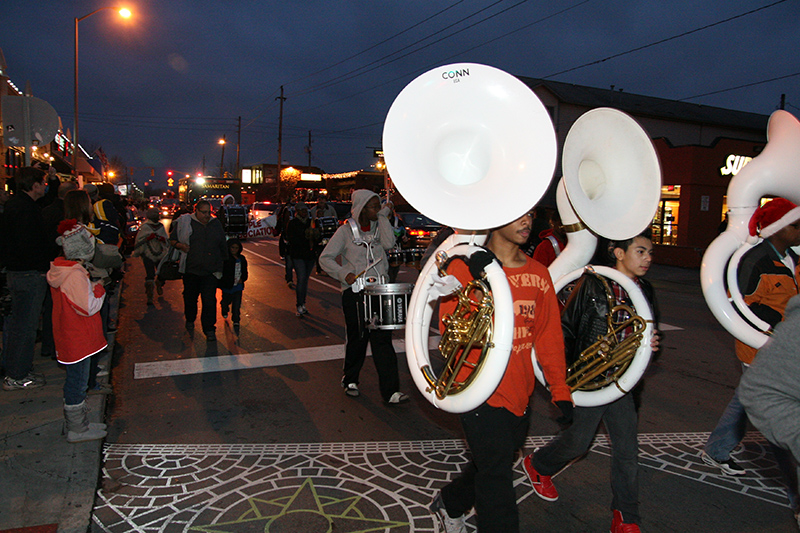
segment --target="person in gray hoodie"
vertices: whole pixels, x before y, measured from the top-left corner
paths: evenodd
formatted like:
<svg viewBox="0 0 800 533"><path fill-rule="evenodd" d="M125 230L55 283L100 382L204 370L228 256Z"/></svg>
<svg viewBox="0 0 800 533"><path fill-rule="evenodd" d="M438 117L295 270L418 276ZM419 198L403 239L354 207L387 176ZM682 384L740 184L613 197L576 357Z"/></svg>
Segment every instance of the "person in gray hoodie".
<svg viewBox="0 0 800 533"><path fill-rule="evenodd" d="M380 197L372 191L362 189L352 192L352 216L339 227L322 252L319 259L321 267L332 277L340 281L342 292L342 304L346 328L346 347L342 383L346 394L351 397L359 396L359 374L365 360L367 344L371 345L374 364L378 373L381 396L387 403L394 404L408 401L408 396L399 391L399 380L396 354L392 345L391 330L371 330L364 327L363 314L359 312L361 282L366 278L373 278L384 283L388 280L388 265L386 250L394 247L395 241L393 229L387 218L390 208L388 204L381 209Z"/></svg>
<svg viewBox="0 0 800 533"><path fill-rule="evenodd" d="M776 325L773 335L763 347L759 349L752 363L741 379L737 392L740 401L753 425L763 434L768 441L791 453L796 461L800 460L800 378L800 298L800 294L790 299L786 308L783 321ZM800 512L794 509L796 518L800 526Z"/></svg>

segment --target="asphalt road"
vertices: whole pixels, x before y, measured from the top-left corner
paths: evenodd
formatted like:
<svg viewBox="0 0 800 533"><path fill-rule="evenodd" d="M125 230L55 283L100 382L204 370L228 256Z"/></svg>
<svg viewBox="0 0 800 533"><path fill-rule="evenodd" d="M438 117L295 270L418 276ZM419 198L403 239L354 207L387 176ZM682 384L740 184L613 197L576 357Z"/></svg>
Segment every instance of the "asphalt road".
<svg viewBox="0 0 800 533"><path fill-rule="evenodd" d="M415 449L409 470L429 468L432 473L414 472L420 478L397 488L400 477L394 473L370 484L360 497L376 492L374 507L362 514L397 521L382 530L338 523L332 531L437 531L423 506L465 459L458 417L435 409L414 388L403 353L399 354L401 387L412 396L408 404L389 407L380 400L374 367L369 359L361 373L361 398L345 397L340 386L344 336L338 283L326 276L312 275L305 319L294 316L294 293L284 282L284 270L274 239L245 243L250 275L245 291L239 339L218 313L216 343L208 343L198 328L193 337L184 330L180 281L169 282L154 306L145 306L142 265L130 259L123 290L112 379L116 393L109 403L110 420L104 481L94 510L97 531L124 531L111 526L121 520L133 531L205 530L201 523L230 524L225 531L244 531L243 522L263 515L243 487L259 484L259 494L267 494L266 483L249 469L272 453L290 460L308 452L310 466L328 456L332 479L363 480L348 467L384 462L398 469L409 454L404 446ZM639 428L643 453L640 477L643 531L797 531L797 526L782 499L771 461L758 434L750 435L739 457L752 472L743 480L723 476L699 462L699 448L733 393L740 372L730 336L714 321L701 295L697 271L655 266L649 276L657 291L665 330L661 353L651 365L642 386ZM522 475L517 478L523 531L605 531L610 523L607 448L601 438L587 457L555 478L562 496L558 502L546 503L533 496ZM233 477L243 480L237 489L214 492L206 484L183 490L188 507L158 498L132 503L170 474L137 477L137 467L174 462L187 457L236 457L234 462L257 456ZM530 446L557 434L556 414L541 386L531 400ZM281 530L324 531L324 527L310 519ZM308 465L289 477L321 482ZM417 271L403 268L399 281L413 282ZM450 467L424 466L433 455ZM158 507L160 519L136 521ZM395 506L386 502L394 498L408 498ZM279 531L277 522L259 531ZM189 465L175 474L189 476ZM394 338L402 341L402 329Z"/></svg>

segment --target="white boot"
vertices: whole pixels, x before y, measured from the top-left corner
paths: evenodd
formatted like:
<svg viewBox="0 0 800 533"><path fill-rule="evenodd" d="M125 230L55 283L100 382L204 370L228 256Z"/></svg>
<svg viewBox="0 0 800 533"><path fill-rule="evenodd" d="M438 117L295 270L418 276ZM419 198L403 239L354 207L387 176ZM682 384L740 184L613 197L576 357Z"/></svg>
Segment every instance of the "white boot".
<svg viewBox="0 0 800 533"><path fill-rule="evenodd" d="M67 436L67 442L74 443L101 439L108 435L106 431L89 423L85 402L75 405L64 405L64 413L66 422Z"/></svg>
<svg viewBox="0 0 800 533"><path fill-rule="evenodd" d="M92 429L107 430L107 425L103 423L91 423L90 421L89 425L91 430ZM88 404L84 401L83 404L83 408L84 412L88 415L91 411L91 409Z"/></svg>

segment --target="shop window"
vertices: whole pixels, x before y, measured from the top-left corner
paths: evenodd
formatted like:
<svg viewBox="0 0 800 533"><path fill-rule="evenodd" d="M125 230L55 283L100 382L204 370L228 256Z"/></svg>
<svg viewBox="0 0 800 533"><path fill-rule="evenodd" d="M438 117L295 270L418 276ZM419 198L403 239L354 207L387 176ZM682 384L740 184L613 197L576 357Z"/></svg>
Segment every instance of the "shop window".
<svg viewBox="0 0 800 533"><path fill-rule="evenodd" d="M678 222L680 198L680 185L668 185L662 187L661 199L652 224L653 244L672 245L677 245L678 233Z"/></svg>

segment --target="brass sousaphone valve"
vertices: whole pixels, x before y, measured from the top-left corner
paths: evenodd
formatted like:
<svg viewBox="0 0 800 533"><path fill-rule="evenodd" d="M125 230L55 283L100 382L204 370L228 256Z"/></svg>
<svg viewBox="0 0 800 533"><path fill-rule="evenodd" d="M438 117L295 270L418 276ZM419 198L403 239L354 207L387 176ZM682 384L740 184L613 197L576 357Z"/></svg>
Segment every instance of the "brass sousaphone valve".
<svg viewBox="0 0 800 533"><path fill-rule="evenodd" d="M596 274L590 266L585 270L593 275L603 284L608 304L607 325L607 332L580 354L579 358L568 366L566 382L572 392L579 391L594 391L607 386L612 383L624 394L628 392L620 385L618 377L626 372L634 358L641 344L647 324L646 320L636 314L630 306L623 304L617 304L614 295L605 278Z"/></svg>

